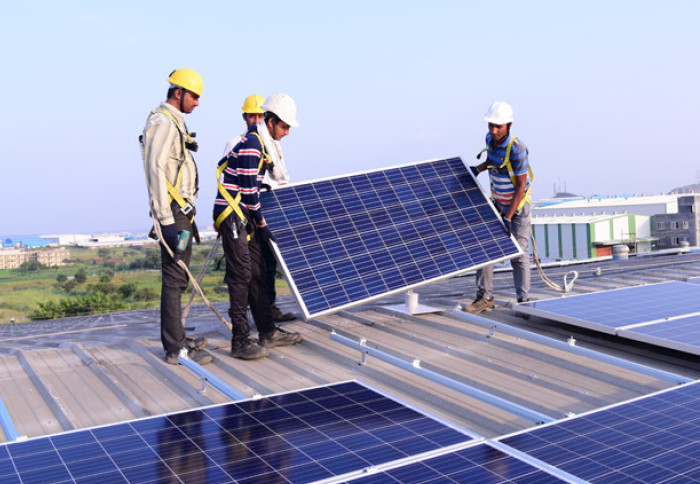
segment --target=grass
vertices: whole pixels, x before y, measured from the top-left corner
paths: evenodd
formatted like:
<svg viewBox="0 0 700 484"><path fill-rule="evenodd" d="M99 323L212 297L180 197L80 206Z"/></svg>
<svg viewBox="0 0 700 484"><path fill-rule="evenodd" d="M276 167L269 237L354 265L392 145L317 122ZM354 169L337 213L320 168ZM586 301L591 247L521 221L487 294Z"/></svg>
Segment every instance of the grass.
<svg viewBox="0 0 700 484"><path fill-rule="evenodd" d="M28 321L29 314L39 308L39 303L51 300L56 301L89 291L89 286L98 282L100 275L108 271L114 273L111 283L117 286L132 283L139 289L148 288L157 296L152 301L127 301L130 310L137 309L158 308L160 304L161 269L146 268L130 269L130 265L145 258L148 248L141 246L94 249L74 247L69 248L71 262L69 266L45 268L34 271L22 271L18 269L0 270L0 324ZM224 270L215 271L211 267L203 278L201 286L207 298L213 302L228 301L228 293L216 290L223 285ZM211 248L213 242L203 242L202 246L195 246L190 269L194 276L198 275L200 268ZM74 291L67 292L57 283L57 275L62 274L71 280L81 268L87 275L87 281L77 287ZM290 292L284 279L277 279L277 294L284 295ZM183 305L187 303L192 285L191 284L183 297ZM195 304L203 302L198 294L194 300Z"/></svg>

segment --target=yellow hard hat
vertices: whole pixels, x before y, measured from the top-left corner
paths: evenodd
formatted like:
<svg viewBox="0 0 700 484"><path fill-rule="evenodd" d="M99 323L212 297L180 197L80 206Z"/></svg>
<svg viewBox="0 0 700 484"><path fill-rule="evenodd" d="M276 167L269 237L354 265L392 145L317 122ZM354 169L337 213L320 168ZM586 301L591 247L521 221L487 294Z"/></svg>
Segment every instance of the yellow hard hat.
<svg viewBox="0 0 700 484"><path fill-rule="evenodd" d="M245 113L254 114L261 114L265 112L261 107L265 100L262 96L255 94L246 98L242 107L242 111Z"/></svg>
<svg viewBox="0 0 700 484"><path fill-rule="evenodd" d="M193 70L185 68L173 70L168 80L172 84L190 91L199 96L202 96L203 86L203 82L201 76Z"/></svg>

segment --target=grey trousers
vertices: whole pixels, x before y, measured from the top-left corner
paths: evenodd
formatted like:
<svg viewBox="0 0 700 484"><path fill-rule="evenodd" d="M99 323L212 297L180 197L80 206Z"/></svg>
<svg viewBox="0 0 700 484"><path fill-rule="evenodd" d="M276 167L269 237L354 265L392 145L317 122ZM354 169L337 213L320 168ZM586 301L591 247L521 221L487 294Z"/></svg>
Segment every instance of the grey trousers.
<svg viewBox="0 0 700 484"><path fill-rule="evenodd" d="M531 230L531 208L529 203L525 203L518 215L514 215L511 221L512 223L511 227L512 233L523 251L523 255L510 261L513 269L513 276L517 299L523 299L528 297L530 286L530 259L528 250ZM477 297L481 296L491 299L493 296L493 281L494 265L492 264L479 269L476 274L477 290ZM502 212L507 212L509 206L502 206Z"/></svg>

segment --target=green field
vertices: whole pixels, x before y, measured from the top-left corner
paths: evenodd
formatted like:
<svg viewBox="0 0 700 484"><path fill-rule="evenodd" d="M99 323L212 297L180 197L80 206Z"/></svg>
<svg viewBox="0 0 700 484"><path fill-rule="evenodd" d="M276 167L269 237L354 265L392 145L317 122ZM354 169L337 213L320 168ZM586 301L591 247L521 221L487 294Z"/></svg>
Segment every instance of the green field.
<svg viewBox="0 0 700 484"><path fill-rule="evenodd" d="M31 315L40 309L40 304L46 305L50 302L67 304L80 298L93 297L97 293L108 294L124 306L121 310L127 310L160 307L160 288L159 249L154 245L94 249L90 248L69 247L70 264L60 267L43 267L32 270L23 269L0 270L0 324L29 321ZM218 255L208 264L201 286L207 298L212 302L229 300L226 291L222 290L224 273L222 263L219 270L214 270ZM206 241L194 248L190 269L194 276L198 275L213 245L213 241ZM288 294L289 290L284 279L277 278L278 294ZM86 277L84 282L78 284L79 272L83 272ZM191 285L183 298L183 305L188 302ZM81 315L107 310L82 310ZM201 297L197 296L193 303L202 303Z"/></svg>

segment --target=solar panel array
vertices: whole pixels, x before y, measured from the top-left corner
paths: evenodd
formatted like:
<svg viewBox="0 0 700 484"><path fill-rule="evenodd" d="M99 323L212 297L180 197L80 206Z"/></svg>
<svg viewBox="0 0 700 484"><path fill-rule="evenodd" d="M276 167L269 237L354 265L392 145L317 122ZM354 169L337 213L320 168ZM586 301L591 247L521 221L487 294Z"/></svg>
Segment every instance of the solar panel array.
<svg viewBox="0 0 700 484"><path fill-rule="evenodd" d="M673 281L662 283L645 285L531 302L512 306L516 311L546 318L602 332L700 355L700 332L697 328L697 317L700 313L700 284Z"/></svg>
<svg viewBox="0 0 700 484"><path fill-rule="evenodd" d="M104 426L0 445L0 481L4 484L51 483L109 484L116 483L265 483L354 482L360 484L458 482L525 483L576 482L674 483L700 481L700 382L694 382L634 400L488 441L428 416L356 381L333 385Z"/></svg>
<svg viewBox="0 0 700 484"><path fill-rule="evenodd" d="M700 383L694 382L645 397L515 435L497 439L503 443L557 468L593 483L687 483L700 481Z"/></svg>
<svg viewBox="0 0 700 484"><path fill-rule="evenodd" d="M197 483L298 483L314 481L472 440L472 436L355 382L347 382L325 387L122 423L7 444L0 446L0 480L3 484L26 483L149 483L174 482Z"/></svg>
<svg viewBox="0 0 700 484"><path fill-rule="evenodd" d="M459 157L286 186L262 194L261 199L264 214L276 240L277 256L306 319L355 305L469 271L475 268L513 258L521 252L516 242L505 234L500 217Z"/></svg>

